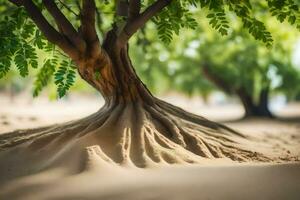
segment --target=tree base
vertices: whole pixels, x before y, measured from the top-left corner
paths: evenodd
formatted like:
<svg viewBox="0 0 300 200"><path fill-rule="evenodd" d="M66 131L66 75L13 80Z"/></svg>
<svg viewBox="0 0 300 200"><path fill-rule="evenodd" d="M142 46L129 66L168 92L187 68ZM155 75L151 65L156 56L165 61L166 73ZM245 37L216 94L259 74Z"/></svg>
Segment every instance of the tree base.
<svg viewBox="0 0 300 200"><path fill-rule="evenodd" d="M255 108L249 109L251 108L245 109L247 110L243 118L268 118L270 119L275 118L275 117L267 107L265 108Z"/></svg>
<svg viewBox="0 0 300 200"><path fill-rule="evenodd" d="M234 161L244 162L245 161L253 161L264 162L272 160L261 153L251 151L249 144L249 138L225 126L186 112L179 108L158 99L154 99L154 104L151 105L141 102L122 104L111 106L106 105L101 110L94 114L83 119L59 125L24 131L18 131L6 134L0 136L1 147L0 157L1 163L4 163L0 169L20 170L20 174L37 171L59 166L68 166L80 171L84 167L82 163L82 153L87 153L88 157L97 155L101 162L142 168L156 165L169 164L200 163L208 159L221 158L228 158ZM72 161L77 160L77 165Z"/></svg>

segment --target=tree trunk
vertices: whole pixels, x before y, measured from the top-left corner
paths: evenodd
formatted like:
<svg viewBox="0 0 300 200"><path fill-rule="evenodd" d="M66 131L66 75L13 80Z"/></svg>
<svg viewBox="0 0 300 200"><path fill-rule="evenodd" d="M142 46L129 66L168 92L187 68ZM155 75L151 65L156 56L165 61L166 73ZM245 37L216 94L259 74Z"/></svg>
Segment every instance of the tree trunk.
<svg viewBox="0 0 300 200"><path fill-rule="evenodd" d="M145 167L169 164L200 163L207 159L220 158L227 158L237 161L266 161L271 160L262 154L248 148L249 138L225 126L187 112L177 107L156 98L151 94L136 74L128 55L128 45L121 47L116 43L114 31L110 31L107 36L104 45L105 52L101 52L101 55L94 58L89 58L77 63L79 67L79 72L82 78L101 92L105 100L105 105L97 112L83 119L58 125L31 130L17 131L0 136L0 160L3 161L0 167L0 171L9 171L9 166L14 165L19 172L18 176L43 170L55 167L68 167L79 172L91 167L101 167L109 165L114 165L136 167ZM1 178L5 180L14 178L15 174L8 173ZM15 155L14 159L10 159L10 155Z"/></svg>
<svg viewBox="0 0 300 200"><path fill-rule="evenodd" d="M92 85L100 92L101 92L107 104L112 105L116 105L121 103L140 102L144 102L149 104L153 104L153 97L146 87L139 78L136 74L128 55L128 45L122 46L118 46L116 35L113 29L112 31L108 32L107 37L104 42L103 47L105 51L98 57L86 60L80 63L79 74L80 72L81 77Z"/></svg>
<svg viewBox="0 0 300 200"><path fill-rule="evenodd" d="M202 69L204 74L208 80L209 80L213 83L219 88L229 95L236 94L239 98L244 108L245 112L244 118L253 117L267 117L272 118L273 116L268 107L269 87L265 88L261 90L259 101L256 105L253 101L253 97L246 92L245 88L241 87L240 88L235 90L235 89L231 87L231 85L226 83L221 77L214 74L210 72L209 66L208 64L204 64Z"/></svg>
<svg viewBox="0 0 300 200"><path fill-rule="evenodd" d="M245 115L244 116L245 118L252 117L267 117L272 118L273 116L268 107L268 97L269 89L267 88L261 90L260 95L259 101L256 105L253 101L253 97L248 94L247 93L244 88L241 88L236 91L236 92L242 103L245 111Z"/></svg>
<svg viewBox="0 0 300 200"><path fill-rule="evenodd" d="M262 89L260 95L259 103L258 108L260 110L261 116L269 117L272 118L274 117L270 110L269 109L268 104L269 106L269 87Z"/></svg>

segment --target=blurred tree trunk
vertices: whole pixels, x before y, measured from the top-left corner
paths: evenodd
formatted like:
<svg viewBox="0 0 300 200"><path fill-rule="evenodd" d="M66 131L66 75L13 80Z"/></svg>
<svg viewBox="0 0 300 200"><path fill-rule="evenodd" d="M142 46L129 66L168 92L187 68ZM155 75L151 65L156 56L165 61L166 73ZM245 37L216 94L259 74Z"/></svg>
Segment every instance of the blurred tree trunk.
<svg viewBox="0 0 300 200"><path fill-rule="evenodd" d="M271 112L268 107L269 95L269 87L263 88L260 92L259 100L256 104L254 100L253 94L249 94L244 87L241 86L241 87L237 89L233 88L233 83L232 85L227 83L226 81L222 79L222 77L211 72L208 65L206 65L208 64L204 65L202 69L204 74L206 78L216 85L221 90L228 95L237 95L240 100L243 106L245 111L245 115L244 116L245 118L250 117L267 117L272 118L273 116Z"/></svg>
<svg viewBox="0 0 300 200"><path fill-rule="evenodd" d="M245 112L245 117L268 117L272 118L273 116L268 107L268 99L269 89L267 88L261 90L260 95L259 101L256 104L254 101L252 96L248 94L247 93L244 89L240 88L241 89L236 90L236 93L243 105Z"/></svg>

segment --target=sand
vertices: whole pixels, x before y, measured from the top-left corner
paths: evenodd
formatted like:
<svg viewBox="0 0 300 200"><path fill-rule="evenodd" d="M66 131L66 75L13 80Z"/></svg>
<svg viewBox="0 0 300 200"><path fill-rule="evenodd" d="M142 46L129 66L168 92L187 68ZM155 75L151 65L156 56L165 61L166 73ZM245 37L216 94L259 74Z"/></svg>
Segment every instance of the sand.
<svg viewBox="0 0 300 200"><path fill-rule="evenodd" d="M58 169L23 178L4 187L0 193L3 199L68 199L72 200L79 199L135 200L161 200L165 199L180 200L199 200L203 199L216 200L247 200L245 199L254 200L298 200L300 197L300 164L271 165L248 165L198 166L170 167L142 170L112 167L108 169L96 169L87 171L83 173L68 175L63 175L67 172Z"/></svg>
<svg viewBox="0 0 300 200"><path fill-rule="evenodd" d="M42 168L48 159L53 159L38 152L43 158L36 157L35 160L24 160L18 163L13 163L15 149L1 156L0 161L11 159L6 163L0 163L0 199L26 199L30 200L53 199L68 199L73 200L80 199L151 200L162 200L166 199L175 200L199 200L206 199L212 200L259 199L266 200L287 199L296 200L300 199L300 165L299 161L300 151L300 124L293 114L293 119L278 120L258 119L226 122L226 124L248 135L269 138L266 142L270 145L267 153L278 156L282 156L283 163L239 163L224 159L205 160L199 165L174 165L154 166L146 169L142 169L130 166L121 166L105 162L98 156L97 147L84 148L80 149L77 145L67 147L65 152L59 154L56 164L48 168ZM87 106L82 108L76 104L61 102L50 104L45 101L34 103L29 106L20 101L16 103L14 108L9 104L0 108L1 120L0 132L10 131L16 128L29 128L37 125L45 125L81 117L93 112L98 105L98 102L85 102ZM35 167L44 169L37 173L31 173L30 162L36 162ZM218 108L218 120L226 120L220 118L222 111ZM300 106L296 109L293 103L293 112L300 111ZM239 108L235 112L235 117L240 113ZM48 110L42 105L47 105ZM7 101L2 99L2 103ZM288 162L284 162L285 157Z"/></svg>

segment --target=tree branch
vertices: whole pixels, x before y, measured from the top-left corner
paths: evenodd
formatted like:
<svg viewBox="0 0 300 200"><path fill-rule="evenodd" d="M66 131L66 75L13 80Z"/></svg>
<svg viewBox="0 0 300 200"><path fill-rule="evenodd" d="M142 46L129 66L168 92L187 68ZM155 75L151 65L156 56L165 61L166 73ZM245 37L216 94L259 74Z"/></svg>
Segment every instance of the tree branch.
<svg viewBox="0 0 300 200"><path fill-rule="evenodd" d="M95 27L95 22L96 8L94 0L83 0L81 15L81 20L82 24L81 31L84 38L89 42L93 42L98 39Z"/></svg>
<svg viewBox="0 0 300 200"><path fill-rule="evenodd" d="M127 0L117 0L116 3L116 15L119 16L128 17L128 10L129 6Z"/></svg>
<svg viewBox="0 0 300 200"><path fill-rule="evenodd" d="M62 33L68 37L68 38L72 43L80 52L84 52L86 47L86 45L84 41L79 35L73 26L59 9L55 3L54 0L43 0L43 3L48 11L53 17L60 30L62 30Z"/></svg>
<svg viewBox="0 0 300 200"><path fill-rule="evenodd" d="M164 8L169 5L172 1L173 0L157 0L156 2L149 6L146 10L136 17L136 19L132 21L128 21L125 26L119 37L120 43L123 44L127 42L130 38L137 30L145 25L145 23L158 13Z"/></svg>
<svg viewBox="0 0 300 200"><path fill-rule="evenodd" d="M25 10L26 10L30 17L45 36L49 42L50 42L57 45L74 60L77 60L79 55L77 50L65 39L63 35L62 35L54 28L51 25L42 14L38 7L31 1L33 0L10 0L10 3L11 2L18 6L24 6Z"/></svg>
<svg viewBox="0 0 300 200"><path fill-rule="evenodd" d="M89 50L88 50L92 57L95 57L101 53L101 48L97 34L95 25L96 19L96 8L95 1L93 0L83 0L82 8L81 13L81 33L83 37L87 43Z"/></svg>
<svg viewBox="0 0 300 200"><path fill-rule="evenodd" d="M204 62L202 66L202 71L204 74L204 76L218 87L224 91L224 92L228 94L232 94L232 88L230 88L230 86L222 79L214 74L210 71L211 65L206 62Z"/></svg>
<svg viewBox="0 0 300 200"><path fill-rule="evenodd" d="M132 20L140 14L141 4L141 0L129 0L129 4L128 17L130 21Z"/></svg>

